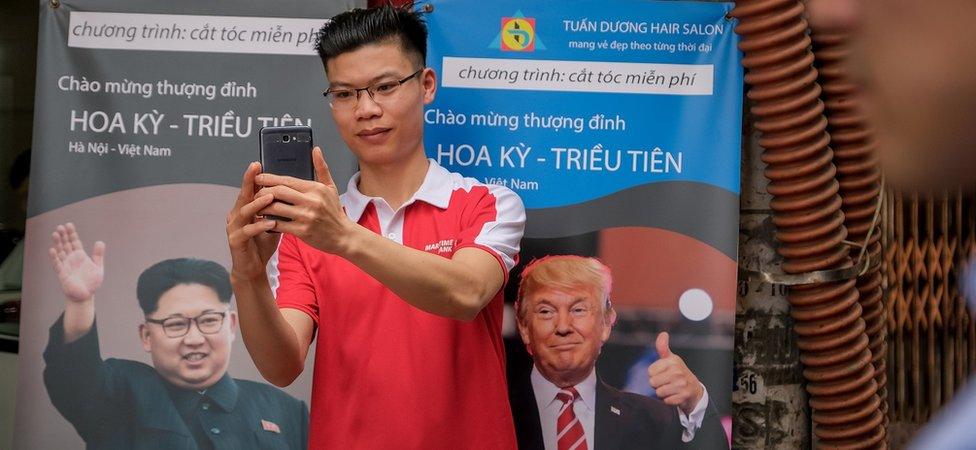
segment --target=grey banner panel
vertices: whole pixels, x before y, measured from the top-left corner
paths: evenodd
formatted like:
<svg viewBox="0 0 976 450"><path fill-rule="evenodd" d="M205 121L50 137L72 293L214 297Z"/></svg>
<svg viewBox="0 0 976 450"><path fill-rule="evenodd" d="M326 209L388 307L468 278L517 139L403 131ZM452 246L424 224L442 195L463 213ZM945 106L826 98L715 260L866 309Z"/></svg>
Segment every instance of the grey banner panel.
<svg viewBox="0 0 976 450"><path fill-rule="evenodd" d="M259 117L275 118L279 124L295 125L281 117L288 115L312 126L316 143L323 147L337 183L344 184L355 170L355 160L337 133L328 106L321 94L327 84L320 59L314 55L256 54L209 51L140 50L70 47L68 39L81 33L98 34L98 27L80 18L79 13L167 14L173 16L141 18L137 36L156 36L175 26L168 17L232 16L244 24L248 18L286 18L325 19L366 2L349 0L318 2L296 0L265 2L130 1L68 1L52 8L51 2L41 1L31 191L28 215L33 216L86 198L137 187L178 183L209 183L236 186L247 163L258 159ZM260 27L253 25L256 39L277 31L272 20ZM179 96L179 86L196 85L199 91ZM149 86L153 92L147 98L139 88ZM199 87L213 86L213 94Z"/></svg>
<svg viewBox="0 0 976 450"><path fill-rule="evenodd" d="M304 1L300 0L199 2L194 0L44 1L40 5L30 201L28 210L17 410L14 449L81 449L92 436L57 410L43 379L49 330L66 308L66 300L48 254L52 233L59 224L74 222L89 253L95 240L106 242L105 278L96 295L97 346L103 358L116 358L131 367L155 363L136 334L145 317L136 300L136 284L140 273L152 264L169 258L198 257L229 267L224 218L236 195L241 175L248 162L257 160L261 118L273 125L310 125L338 183L345 183L355 170L355 159L337 133L329 107L320 93L328 86L321 61L311 50L315 32L328 18L354 7L365 7L365 0ZM127 431L141 410L120 408L102 395L94 402L78 393L89 404L103 406L82 418L95 418L113 439ZM99 434L88 443L91 448L174 448L183 436L148 427L146 435L131 446L122 439L106 443ZM238 336L232 352L227 343L228 375L267 388ZM189 41L182 38L205 27L210 30L250 29L249 42ZM304 375L282 391L308 403L314 355L309 357ZM259 418L294 436L300 420L270 418L273 406L261 405ZM236 448L284 447L281 441L261 445L238 439ZM224 438L253 436L224 429ZM271 390L281 404L292 403L280 391ZM66 399L75 394L70 388L61 391ZM281 43L285 36L294 38L287 47ZM60 379L92 379L67 375ZM83 367L76 361L62 366Z"/></svg>
<svg viewBox="0 0 976 450"><path fill-rule="evenodd" d="M526 238L551 238L581 234L607 228L635 226L662 228L690 236L715 248L735 260L737 256L737 230L726 225L738 221L739 198L735 193L707 184L688 182L663 182L643 185L628 189L591 201L564 207L527 210ZM610 211L628 211L628 214L609 214Z"/></svg>

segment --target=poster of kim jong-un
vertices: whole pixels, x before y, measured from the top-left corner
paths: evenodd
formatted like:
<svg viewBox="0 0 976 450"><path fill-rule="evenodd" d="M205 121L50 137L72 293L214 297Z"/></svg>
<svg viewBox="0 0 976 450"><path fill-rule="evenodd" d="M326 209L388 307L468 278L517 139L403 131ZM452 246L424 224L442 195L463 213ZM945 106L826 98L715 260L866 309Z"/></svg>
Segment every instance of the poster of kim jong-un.
<svg viewBox="0 0 976 450"><path fill-rule="evenodd" d="M356 168L328 115L328 108L320 94L326 84L321 62L314 49L317 32L327 19L350 8L366 6L364 1L238 1L234 2L61 0L41 2L32 167L26 242L15 449L305 449L309 432L310 369L287 388L272 386L259 374L245 348L229 277L230 264L225 229L226 214L234 202L245 166L258 159L258 132L264 126L308 125L312 128L317 144L326 149L334 177L344 183Z"/></svg>

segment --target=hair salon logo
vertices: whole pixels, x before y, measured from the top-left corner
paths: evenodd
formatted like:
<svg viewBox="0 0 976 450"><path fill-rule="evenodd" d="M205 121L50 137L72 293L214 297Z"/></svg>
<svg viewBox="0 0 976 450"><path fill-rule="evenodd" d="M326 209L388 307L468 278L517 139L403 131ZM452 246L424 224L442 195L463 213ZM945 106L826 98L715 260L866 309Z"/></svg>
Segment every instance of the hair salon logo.
<svg viewBox="0 0 976 450"><path fill-rule="evenodd" d="M524 18L504 17L502 20L501 30L502 36L501 50L505 51L534 51L535 47L535 18Z"/></svg>
<svg viewBox="0 0 976 450"><path fill-rule="evenodd" d="M502 17L500 31L492 43L488 48L498 49L502 51L525 52L532 52L538 49L545 50L545 46L541 42L536 34L536 23L535 18L525 17L519 10L511 17Z"/></svg>

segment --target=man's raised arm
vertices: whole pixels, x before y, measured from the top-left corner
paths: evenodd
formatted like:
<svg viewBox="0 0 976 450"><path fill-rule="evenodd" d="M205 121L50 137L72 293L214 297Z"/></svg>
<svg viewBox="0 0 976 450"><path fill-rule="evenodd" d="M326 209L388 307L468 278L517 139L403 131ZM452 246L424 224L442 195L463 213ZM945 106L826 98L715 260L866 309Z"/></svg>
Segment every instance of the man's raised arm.
<svg viewBox="0 0 976 450"><path fill-rule="evenodd" d="M317 182L263 173L257 177L257 184L267 187L261 190L262 199L267 194L278 202L261 202L260 214L287 217L292 221L277 221L267 226L274 230L294 235L315 248L345 258L375 278L411 305L436 315L463 320L472 320L501 289L509 266L499 261L505 257L479 246L460 248L451 259L401 245L372 232L349 219L340 204L338 192L320 149L312 150ZM495 225L498 233L513 236L513 242L507 244L508 258L513 258L518 248L525 217L521 202L510 192L507 199L517 211L510 220Z"/></svg>
<svg viewBox="0 0 976 450"><path fill-rule="evenodd" d="M265 270L267 263L275 251L280 237L278 233L268 233L276 222L258 217L258 212L269 205L274 198L270 195L254 196L255 189L254 178L261 170L260 163L251 163L245 172L240 192L233 208L228 215L226 228L232 260L231 281L237 302L241 333L246 347L261 374L270 382L281 387L288 385L301 374L315 328L314 320L305 313L292 309L278 309Z"/></svg>
<svg viewBox="0 0 976 450"><path fill-rule="evenodd" d="M104 278L104 264L105 244L99 241L94 244L91 257L86 253L73 222L58 226L52 234L52 245L49 249L49 255L66 299L63 324L65 344L73 342L88 333L92 328L95 316L94 295L101 285Z"/></svg>

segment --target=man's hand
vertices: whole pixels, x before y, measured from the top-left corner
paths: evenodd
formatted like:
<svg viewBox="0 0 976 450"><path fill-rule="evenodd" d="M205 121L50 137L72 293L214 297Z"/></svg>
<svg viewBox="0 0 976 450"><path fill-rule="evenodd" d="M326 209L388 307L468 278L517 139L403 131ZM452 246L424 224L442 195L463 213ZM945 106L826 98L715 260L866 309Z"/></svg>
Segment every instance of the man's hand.
<svg viewBox="0 0 976 450"><path fill-rule="evenodd" d="M316 181L303 180L291 177L268 174L259 174L256 179L258 186L264 186L258 194L260 198L271 197L276 201L265 206L258 214L271 215L288 218L292 221L276 221L273 230L294 235L313 247L328 253L341 254L346 250L350 234L356 225L346 215L340 202L337 188L332 178L320 148L315 146L311 155L316 176Z"/></svg>
<svg viewBox="0 0 976 450"><path fill-rule="evenodd" d="M58 276L62 290L69 301L79 303L87 302L92 300L95 292L100 288L104 278L104 262L105 244L100 241L94 243L91 257L86 253L73 223L68 223L64 225L59 225L52 234L53 245L49 249L49 254L54 269Z"/></svg>
<svg viewBox="0 0 976 450"><path fill-rule="evenodd" d="M657 396L669 405L677 406L687 415L691 413L703 396L704 390L698 379L691 371L680 357L671 352L669 346L669 336L667 332L663 332L658 335L655 346L660 358L648 368L649 384L655 389Z"/></svg>
<svg viewBox="0 0 976 450"><path fill-rule="evenodd" d="M253 162L245 171L239 196L227 219L227 231L233 266L231 274L232 284L236 299L244 343L260 373L278 387L287 386L302 372L310 343L315 334L315 324L309 315L293 309L279 309L265 273L267 263L276 250L282 232L290 232L304 238L291 227L283 226L294 222L267 219L266 214L289 218L297 217L289 207L275 200L296 203L295 198L305 195L292 195L284 180L291 185L298 181L315 185L316 190L325 190L321 183L261 173L262 166ZM325 165L320 150L316 149L313 155L318 159L316 170ZM261 186L273 186L256 191ZM334 203L339 204L336 194Z"/></svg>
<svg viewBox="0 0 976 450"><path fill-rule="evenodd" d="M268 206L273 200L272 195L260 195L255 198L255 177L262 171L260 163L253 162L249 165L244 174L239 195L227 217L226 228L232 261L231 278L245 279L249 280L264 275L266 265L276 249L280 235L266 232L274 229L275 221L257 217L258 212Z"/></svg>

